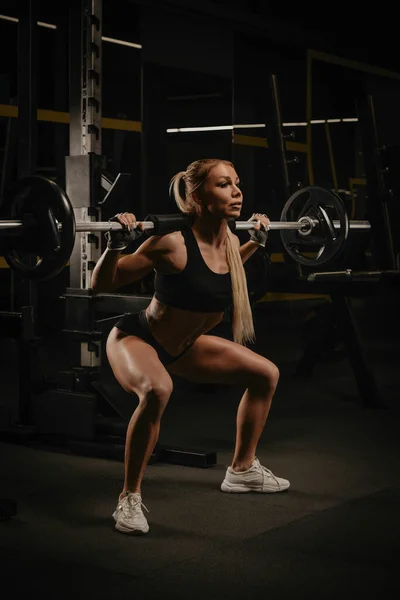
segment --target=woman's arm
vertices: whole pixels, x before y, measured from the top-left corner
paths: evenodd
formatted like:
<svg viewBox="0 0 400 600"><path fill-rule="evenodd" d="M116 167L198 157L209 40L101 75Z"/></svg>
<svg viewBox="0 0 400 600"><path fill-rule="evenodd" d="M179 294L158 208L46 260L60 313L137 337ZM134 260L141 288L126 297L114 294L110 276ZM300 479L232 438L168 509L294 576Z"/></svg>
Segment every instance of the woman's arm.
<svg viewBox="0 0 400 600"><path fill-rule="evenodd" d="M253 231L248 233L250 233L251 239L240 247L240 253L243 264L254 254L259 247L265 247L268 236L268 228L270 221L266 215L258 213L254 213L248 221L255 221Z"/></svg>
<svg viewBox="0 0 400 600"><path fill-rule="evenodd" d="M138 249L133 253L129 255L123 255L118 251L106 249L98 261L92 273L92 290L96 293L111 292L121 287L140 280L153 270L157 261L169 250L168 245L163 242L165 236L154 236L144 241Z"/></svg>
<svg viewBox="0 0 400 600"><path fill-rule="evenodd" d="M249 240L249 241L240 246L239 250L242 260L243 264L255 253L260 246L261 245L254 242Z"/></svg>

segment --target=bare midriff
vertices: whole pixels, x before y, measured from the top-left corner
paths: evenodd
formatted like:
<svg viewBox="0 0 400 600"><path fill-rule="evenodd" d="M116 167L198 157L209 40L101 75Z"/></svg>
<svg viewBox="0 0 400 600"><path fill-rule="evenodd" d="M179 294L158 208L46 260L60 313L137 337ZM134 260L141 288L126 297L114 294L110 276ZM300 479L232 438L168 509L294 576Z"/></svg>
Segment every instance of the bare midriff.
<svg viewBox="0 0 400 600"><path fill-rule="evenodd" d="M176 356L181 353L199 337L213 328L222 320L223 312L208 313L185 310L165 305L154 297L146 310L146 315L151 333L157 341L171 356Z"/></svg>

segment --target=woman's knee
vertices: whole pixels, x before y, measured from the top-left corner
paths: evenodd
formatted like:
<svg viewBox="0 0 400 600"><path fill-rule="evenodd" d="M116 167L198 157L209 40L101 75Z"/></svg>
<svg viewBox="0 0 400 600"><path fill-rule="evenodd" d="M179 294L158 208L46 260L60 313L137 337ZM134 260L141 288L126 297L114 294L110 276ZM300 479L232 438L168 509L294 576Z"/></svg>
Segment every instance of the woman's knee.
<svg viewBox="0 0 400 600"><path fill-rule="evenodd" d="M278 385L280 374L278 367L273 363L269 360L265 359L257 371L254 384L263 388L274 391Z"/></svg>
<svg viewBox="0 0 400 600"><path fill-rule="evenodd" d="M141 377L140 381L135 382L134 390L138 397L141 407L151 412L163 412L168 402L173 390L172 378L168 377L154 379L147 377Z"/></svg>
<svg viewBox="0 0 400 600"><path fill-rule="evenodd" d="M114 376L126 392L138 396L140 404L144 407L155 408L165 407L173 390L173 383L169 373L154 359L152 347L147 355L142 348L138 348L132 339L114 328L110 334L107 343L107 356Z"/></svg>

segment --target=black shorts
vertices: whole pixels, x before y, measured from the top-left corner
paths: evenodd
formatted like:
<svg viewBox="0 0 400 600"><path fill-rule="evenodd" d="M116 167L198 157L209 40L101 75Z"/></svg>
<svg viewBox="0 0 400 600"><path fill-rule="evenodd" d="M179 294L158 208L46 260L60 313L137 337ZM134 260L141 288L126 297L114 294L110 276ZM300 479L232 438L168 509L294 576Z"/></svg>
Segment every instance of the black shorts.
<svg viewBox="0 0 400 600"><path fill-rule="evenodd" d="M116 322L115 326L128 335L133 335L142 339L156 350L160 361L165 366L171 364L188 351L192 344L191 344L182 352L179 355L175 356L170 355L153 336L150 330L145 311L143 310L138 313L127 313Z"/></svg>

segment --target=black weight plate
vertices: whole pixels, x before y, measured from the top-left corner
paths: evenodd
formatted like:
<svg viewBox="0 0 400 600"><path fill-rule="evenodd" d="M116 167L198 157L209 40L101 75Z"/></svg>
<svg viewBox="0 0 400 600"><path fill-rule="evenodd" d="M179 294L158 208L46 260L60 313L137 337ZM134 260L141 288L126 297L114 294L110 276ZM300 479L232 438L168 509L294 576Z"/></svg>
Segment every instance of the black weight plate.
<svg viewBox="0 0 400 600"><path fill-rule="evenodd" d="M332 261L342 251L348 236L349 226L347 214L343 202L339 196L324 188L317 186L309 186L299 190L292 195L284 206L281 216L281 221L298 221L303 217L309 217L318 223L307 236L297 230L284 229L280 230L282 242L287 253L297 262L306 266L315 267ZM333 220L338 221L339 227L334 226Z"/></svg>
<svg viewBox="0 0 400 600"><path fill-rule="evenodd" d="M7 219L22 220L26 226L25 235L13 237L14 249L5 251L5 259L11 268L20 274L23 278L40 281L55 277L65 266L68 262L74 246L75 236L75 220L72 206L65 192L54 182L41 176L29 176L18 181L7 191L4 200L4 206L8 213Z"/></svg>

